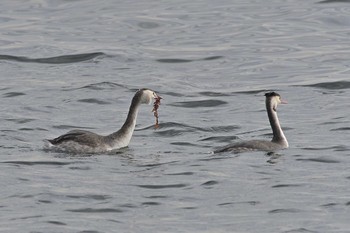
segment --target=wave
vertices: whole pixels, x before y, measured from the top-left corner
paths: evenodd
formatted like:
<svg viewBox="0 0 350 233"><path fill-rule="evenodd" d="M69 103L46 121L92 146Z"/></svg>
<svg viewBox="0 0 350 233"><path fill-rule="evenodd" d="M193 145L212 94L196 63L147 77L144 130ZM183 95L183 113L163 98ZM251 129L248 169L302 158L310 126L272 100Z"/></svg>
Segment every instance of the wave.
<svg viewBox="0 0 350 233"><path fill-rule="evenodd" d="M314 87L323 89L334 90L345 89L349 89L350 87L350 82L348 81L336 81L334 82L327 82L312 84L306 85L302 85L300 86L309 87Z"/></svg>
<svg viewBox="0 0 350 233"><path fill-rule="evenodd" d="M94 53L87 53L81 54L65 55L52 57L42 58L31 58L23 56L4 55L0 55L0 60L4 60L21 62L30 63L34 63L55 64L59 64L74 63L78 62L87 61L95 58L100 56L107 55L101 52L96 52Z"/></svg>
<svg viewBox="0 0 350 233"><path fill-rule="evenodd" d="M207 57L198 59L186 59L172 58L156 59L157 62L166 63L185 63L197 61L203 61L214 60L223 58L223 56L209 56L211 57Z"/></svg>

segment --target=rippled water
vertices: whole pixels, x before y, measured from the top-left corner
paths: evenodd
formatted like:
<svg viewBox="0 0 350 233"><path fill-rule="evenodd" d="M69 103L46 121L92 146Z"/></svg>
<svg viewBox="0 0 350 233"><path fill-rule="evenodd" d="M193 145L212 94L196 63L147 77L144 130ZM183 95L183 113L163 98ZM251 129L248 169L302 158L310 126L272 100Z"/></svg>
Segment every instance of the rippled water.
<svg viewBox="0 0 350 233"><path fill-rule="evenodd" d="M350 88L349 47L350 1L157 1L83 1L33 0L29 1L4 1L0 3L0 22L1 108L0 175L0 232L269 232L349 232L350 204L349 92ZM160 110L160 128L155 130L151 106L143 106L138 117L137 129L128 148L122 149L115 155L87 155L75 156L44 151L42 140L60 135L75 127L108 134L122 126L134 91L143 87L153 88L164 98ZM290 145L289 149L273 154L258 152L212 155L211 151L220 146L243 139L270 139L271 133L264 107L264 93L270 90L278 91L290 104L279 107L279 116Z"/></svg>

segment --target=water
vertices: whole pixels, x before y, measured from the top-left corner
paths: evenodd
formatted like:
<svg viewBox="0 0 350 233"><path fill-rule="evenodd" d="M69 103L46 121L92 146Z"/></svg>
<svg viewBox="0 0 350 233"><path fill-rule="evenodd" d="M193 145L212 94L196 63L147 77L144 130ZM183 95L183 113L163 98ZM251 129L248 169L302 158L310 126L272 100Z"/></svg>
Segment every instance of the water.
<svg viewBox="0 0 350 233"><path fill-rule="evenodd" d="M349 232L350 203L349 92L350 88L349 47L350 5L348 1L209 1L81 1L1 1L0 14L1 116L0 167L0 232L278 232ZM134 92L141 87L149 87L160 93L164 99L160 108L160 128L155 130L150 106L143 106L138 117L137 129L128 148L120 150L116 155L87 155L75 156L44 151L42 139L55 137L76 127L100 133L108 133L121 127ZM264 107L264 92L274 89L289 101L288 105L279 106L279 116L290 145L289 149L273 154L251 152L237 155L225 154L214 156L209 152L217 147L243 139L270 139L271 133Z"/></svg>

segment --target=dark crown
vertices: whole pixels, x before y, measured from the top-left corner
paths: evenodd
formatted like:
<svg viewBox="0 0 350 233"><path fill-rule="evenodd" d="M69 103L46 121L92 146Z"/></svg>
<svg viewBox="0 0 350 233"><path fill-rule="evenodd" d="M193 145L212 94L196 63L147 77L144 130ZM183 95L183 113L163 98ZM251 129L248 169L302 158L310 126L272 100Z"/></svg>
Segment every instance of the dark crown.
<svg viewBox="0 0 350 233"><path fill-rule="evenodd" d="M269 93L265 93L266 98L267 97L280 96L278 93L274 92L267 92Z"/></svg>

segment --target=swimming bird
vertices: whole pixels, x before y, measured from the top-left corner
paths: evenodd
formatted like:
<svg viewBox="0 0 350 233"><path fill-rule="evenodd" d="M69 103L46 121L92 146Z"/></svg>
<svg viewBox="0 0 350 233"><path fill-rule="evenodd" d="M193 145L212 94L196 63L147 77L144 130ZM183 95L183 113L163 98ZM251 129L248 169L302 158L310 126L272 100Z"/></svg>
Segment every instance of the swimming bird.
<svg viewBox="0 0 350 233"><path fill-rule="evenodd" d="M265 94L266 99L265 101L267 113L272 130L273 134L273 137L271 141L257 140L253 140L240 142L227 145L214 151L214 153L227 152L239 153L247 151L263 151L272 152L274 151L288 148L289 146L288 142L282 130L277 114L277 108L278 104L283 104L288 102L282 100L280 95L275 92L269 92Z"/></svg>
<svg viewBox="0 0 350 233"><path fill-rule="evenodd" d="M83 130L72 130L65 134L53 139L45 140L50 145L46 145L48 148L60 151L72 153L99 153L106 152L128 146L135 128L138 111L141 104L151 104L153 98L155 100L162 98L153 91L145 88L137 91L132 100L127 117L125 122L119 130L106 136L100 135L89 131Z"/></svg>

